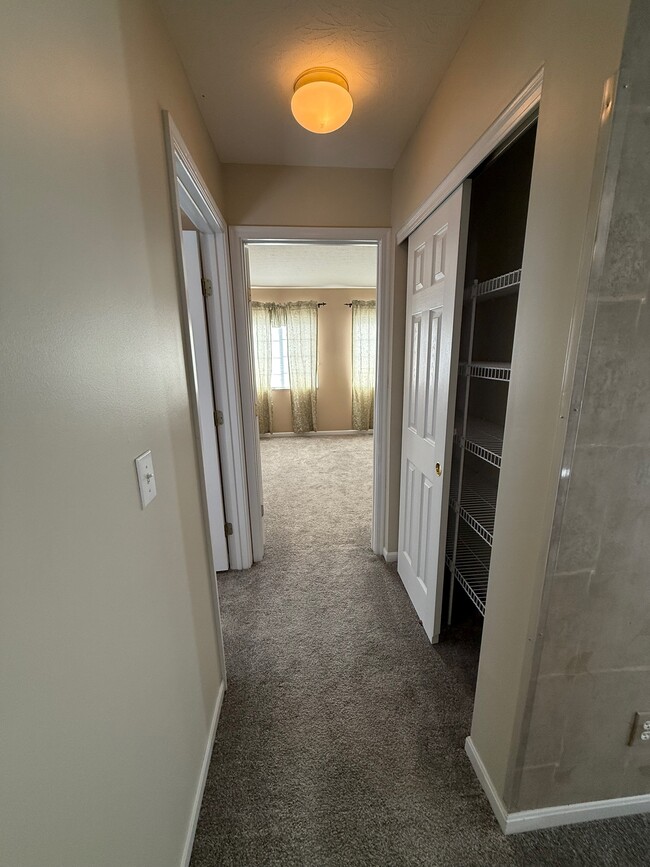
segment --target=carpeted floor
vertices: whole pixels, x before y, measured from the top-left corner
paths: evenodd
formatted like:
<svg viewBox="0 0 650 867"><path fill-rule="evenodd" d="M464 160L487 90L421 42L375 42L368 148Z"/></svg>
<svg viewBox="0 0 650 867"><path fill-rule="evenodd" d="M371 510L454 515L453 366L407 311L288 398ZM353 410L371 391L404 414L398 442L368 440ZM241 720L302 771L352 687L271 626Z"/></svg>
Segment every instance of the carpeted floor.
<svg viewBox="0 0 650 867"><path fill-rule="evenodd" d="M428 643L396 573L370 552L372 438L366 436L262 440L267 530L266 559L246 573L229 573L219 580L229 678L193 851L192 867L225 867L229 865L315 865L498 865L641 865L649 862L650 824L642 816L507 837L502 835L462 748L470 727L478 644L475 627L456 628L435 648Z"/></svg>

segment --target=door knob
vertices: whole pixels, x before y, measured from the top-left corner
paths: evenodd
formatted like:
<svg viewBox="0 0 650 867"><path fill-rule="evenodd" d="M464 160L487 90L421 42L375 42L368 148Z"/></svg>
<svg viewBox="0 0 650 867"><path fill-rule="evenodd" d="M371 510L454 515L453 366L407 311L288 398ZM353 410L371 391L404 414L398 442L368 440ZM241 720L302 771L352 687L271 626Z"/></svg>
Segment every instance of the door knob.
<svg viewBox="0 0 650 867"><path fill-rule="evenodd" d="M438 462L436 462L435 467L436 474L439 476L441 476L442 472L442 468L440 463Z"/></svg>

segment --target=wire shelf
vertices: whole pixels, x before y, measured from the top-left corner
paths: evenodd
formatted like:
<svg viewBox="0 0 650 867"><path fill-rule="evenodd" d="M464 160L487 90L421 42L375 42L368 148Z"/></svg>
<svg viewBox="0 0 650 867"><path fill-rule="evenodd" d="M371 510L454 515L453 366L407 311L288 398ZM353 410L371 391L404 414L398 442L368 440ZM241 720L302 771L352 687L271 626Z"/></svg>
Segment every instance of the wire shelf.
<svg viewBox="0 0 650 867"><path fill-rule="evenodd" d="M452 499L452 506L460 514L463 519L488 545L492 546L493 539L497 492L496 488L488 484L476 474L467 474L467 478L463 480L463 486L460 502Z"/></svg>
<svg viewBox="0 0 650 867"><path fill-rule="evenodd" d="M473 419L469 418L467 422L467 432L465 437L460 439L460 445L468 451L476 455L483 460L492 465L500 468L503 444L503 431L498 425L479 419Z"/></svg>
<svg viewBox="0 0 650 867"><path fill-rule="evenodd" d="M482 543L477 539L473 541L464 536L459 535L456 552L455 562L447 555L447 564L454 577L463 588L479 611L484 617L489 575L489 559L481 547Z"/></svg>
<svg viewBox="0 0 650 867"><path fill-rule="evenodd" d="M455 539L455 518L451 510L450 511L447 526L445 549L445 555L448 565L453 555Z"/></svg>
<svg viewBox="0 0 650 867"><path fill-rule="evenodd" d="M477 300L482 299L489 296L510 294L518 290L521 280L522 268L515 270L488 280L475 284L473 291Z"/></svg>
<svg viewBox="0 0 650 867"><path fill-rule="evenodd" d="M470 376L474 378L479 378L500 381L509 382L511 373L511 364L506 362L472 362L464 364L464 372L465 376Z"/></svg>

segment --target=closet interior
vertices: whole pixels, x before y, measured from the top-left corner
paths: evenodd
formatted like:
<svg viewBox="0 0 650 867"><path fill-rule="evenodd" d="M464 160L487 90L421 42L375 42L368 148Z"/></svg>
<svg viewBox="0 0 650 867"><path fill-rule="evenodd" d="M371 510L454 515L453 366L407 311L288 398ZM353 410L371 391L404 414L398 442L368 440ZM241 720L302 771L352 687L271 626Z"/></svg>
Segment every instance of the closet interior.
<svg viewBox="0 0 650 867"><path fill-rule="evenodd" d="M529 119L474 172L472 182L464 292L456 389L454 432L445 558L446 570L445 586L447 618L449 625L466 616L473 609L476 620L484 616L485 610L508 395L528 204L537 123L534 117Z"/></svg>

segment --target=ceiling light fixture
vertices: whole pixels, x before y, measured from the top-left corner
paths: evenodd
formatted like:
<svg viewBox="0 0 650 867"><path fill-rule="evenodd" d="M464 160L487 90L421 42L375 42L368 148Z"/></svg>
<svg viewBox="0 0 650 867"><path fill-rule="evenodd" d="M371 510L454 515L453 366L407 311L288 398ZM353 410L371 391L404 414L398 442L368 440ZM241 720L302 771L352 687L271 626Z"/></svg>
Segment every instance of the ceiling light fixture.
<svg viewBox="0 0 650 867"><path fill-rule="evenodd" d="M291 110L296 121L307 130L319 134L330 133L342 127L347 121L352 113L353 103L346 78L339 71L326 67L317 67L306 70L298 77L294 85L294 92L291 102Z"/></svg>

